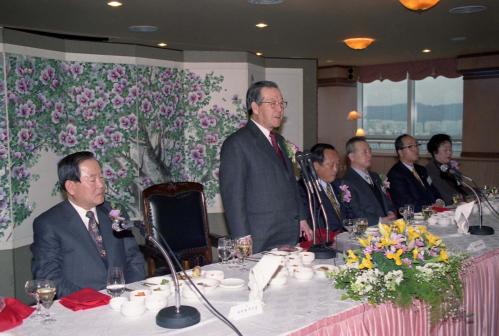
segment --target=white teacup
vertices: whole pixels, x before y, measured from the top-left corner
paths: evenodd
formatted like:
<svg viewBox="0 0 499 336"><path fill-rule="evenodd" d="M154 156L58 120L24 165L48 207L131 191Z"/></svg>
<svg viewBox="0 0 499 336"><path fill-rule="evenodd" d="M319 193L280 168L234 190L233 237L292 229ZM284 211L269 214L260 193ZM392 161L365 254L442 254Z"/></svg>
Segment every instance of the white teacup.
<svg viewBox="0 0 499 336"><path fill-rule="evenodd" d="M125 301L121 306L121 312L124 316L131 317L137 317L143 314L145 310L146 309L143 301Z"/></svg>
<svg viewBox="0 0 499 336"><path fill-rule="evenodd" d="M301 260L304 265L310 265L315 259L315 254L312 252L300 252L299 255L301 256Z"/></svg>
<svg viewBox="0 0 499 336"><path fill-rule="evenodd" d="M140 289L142 290L135 290L131 292L130 293L130 301L138 301L142 303L146 302L145 301L146 296L150 295L150 290L145 290Z"/></svg>
<svg viewBox="0 0 499 336"><path fill-rule="evenodd" d="M123 303L129 301L124 297L113 297L109 302L109 306L114 310L116 311L120 311Z"/></svg>
<svg viewBox="0 0 499 336"><path fill-rule="evenodd" d="M305 267L300 267L296 269L295 268L294 275L296 279L304 281L312 279L313 275L314 277L314 272L311 268Z"/></svg>

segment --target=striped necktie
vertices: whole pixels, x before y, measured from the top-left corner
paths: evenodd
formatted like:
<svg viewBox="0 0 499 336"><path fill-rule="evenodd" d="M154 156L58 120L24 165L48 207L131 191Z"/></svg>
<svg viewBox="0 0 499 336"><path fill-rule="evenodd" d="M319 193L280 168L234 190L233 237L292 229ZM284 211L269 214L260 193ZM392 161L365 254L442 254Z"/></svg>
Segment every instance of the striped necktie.
<svg viewBox="0 0 499 336"><path fill-rule="evenodd" d="M341 220L341 213L340 206L333 192L332 187L330 184L327 184L326 189L326 194L332 205L339 219Z"/></svg>
<svg viewBox="0 0 499 336"><path fill-rule="evenodd" d="M91 237L95 243L98 251L102 259L106 259L106 255L107 255L104 245L102 236L100 232L99 227L94 215L93 211L87 211L86 216L89 220L88 225L88 230Z"/></svg>
<svg viewBox="0 0 499 336"><path fill-rule="evenodd" d="M416 171L414 167L412 167L411 171L414 176L419 182L423 187L425 187L423 182L420 177Z"/></svg>

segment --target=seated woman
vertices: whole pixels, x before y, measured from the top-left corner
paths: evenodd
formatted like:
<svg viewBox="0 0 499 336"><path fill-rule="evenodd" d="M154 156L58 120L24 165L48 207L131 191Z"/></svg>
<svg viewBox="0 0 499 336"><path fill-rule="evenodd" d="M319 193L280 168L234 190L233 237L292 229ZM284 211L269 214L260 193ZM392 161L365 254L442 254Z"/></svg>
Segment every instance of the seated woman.
<svg viewBox="0 0 499 336"><path fill-rule="evenodd" d="M456 161L452 160L452 141L449 135L445 134L434 134L427 144L428 151L432 156L432 160L430 160L426 166L426 169L434 187L437 189L446 205L453 205L453 196L457 195L463 200L468 194L466 190L456 182L456 180L450 173L441 171L441 165L448 165L449 168L458 169Z"/></svg>

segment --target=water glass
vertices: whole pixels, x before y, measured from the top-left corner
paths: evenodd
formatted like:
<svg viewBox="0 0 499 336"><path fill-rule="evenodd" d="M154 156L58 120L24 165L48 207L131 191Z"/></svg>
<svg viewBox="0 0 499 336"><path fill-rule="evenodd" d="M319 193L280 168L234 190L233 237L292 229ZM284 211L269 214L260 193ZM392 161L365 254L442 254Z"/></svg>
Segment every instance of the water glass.
<svg viewBox="0 0 499 336"><path fill-rule="evenodd" d="M354 220L352 219L343 219L343 227L348 231L350 238L352 238L354 227Z"/></svg>
<svg viewBox="0 0 499 336"><path fill-rule="evenodd" d="M236 240L236 248L238 255L239 260L240 258L240 265L242 270L248 270L247 266L245 262L245 258L249 257L252 253L252 243L251 239L245 238L241 238Z"/></svg>
<svg viewBox="0 0 499 336"><path fill-rule="evenodd" d="M123 271L121 267L112 267L108 269L107 279L107 283L106 288L108 293L113 297L119 297L124 293L125 289L125 282L124 275Z"/></svg>
<svg viewBox="0 0 499 336"><path fill-rule="evenodd" d="M430 205L426 205L422 206L422 214L425 221L429 221L427 220L432 216L433 212L432 206Z"/></svg>
<svg viewBox="0 0 499 336"><path fill-rule="evenodd" d="M38 280L28 280L25 284L25 290L26 294L36 300L36 308L34 312L30 315L30 319L35 320L40 320L44 318L43 314L41 310L40 299L38 295L37 291L40 285L40 281Z"/></svg>
<svg viewBox="0 0 499 336"><path fill-rule="evenodd" d="M218 245L217 249L219 258L222 264L227 264L229 259L231 255L231 250L230 252L231 246L231 238L221 237L218 241Z"/></svg>
<svg viewBox="0 0 499 336"><path fill-rule="evenodd" d="M362 236L365 232L366 231L368 226L368 222L367 218L356 218L354 221L354 234L358 237Z"/></svg>
<svg viewBox="0 0 499 336"><path fill-rule="evenodd" d="M409 224L413 221L414 217L414 206L410 204L403 205L405 206L399 208L399 212L403 217L405 221Z"/></svg>
<svg viewBox="0 0 499 336"><path fill-rule="evenodd" d="M52 305L54 299L56 295L56 287L54 281L50 280L39 280L37 291L37 295L41 304L45 310L45 314L44 318L42 322L45 324L49 324L55 322L56 320L50 313L49 309Z"/></svg>

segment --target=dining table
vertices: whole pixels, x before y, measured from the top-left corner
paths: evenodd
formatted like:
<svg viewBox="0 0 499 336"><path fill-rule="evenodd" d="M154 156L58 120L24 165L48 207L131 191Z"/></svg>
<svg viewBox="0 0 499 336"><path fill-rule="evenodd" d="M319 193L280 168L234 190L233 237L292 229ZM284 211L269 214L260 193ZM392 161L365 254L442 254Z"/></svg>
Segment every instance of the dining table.
<svg viewBox="0 0 499 336"><path fill-rule="evenodd" d="M462 275L464 293L462 313L454 319L442 321L435 325L430 324L428 307L416 300L410 308L401 308L389 303L374 305L363 302L342 299L343 290L335 289L330 279L318 274L308 280L300 280L288 275L286 283L267 286L263 293L263 313L231 321L243 335L258 336L293 335L340 335L401 336L406 335L423 336L428 335L471 336L499 335L499 257L499 219L493 212L487 212L483 217L483 224L494 228L495 235L482 236L458 233L455 225L429 225L427 229L442 238L450 252L468 252L471 259ZM235 335L234 331L211 313L209 308L197 296L181 297L181 304L195 307L200 312L201 318L200 322L192 326L180 329L169 329L158 326L155 321L157 312L146 310L144 314L136 317L127 317L107 305L80 311L71 311L56 301L50 309L56 321L48 325L27 318L22 325L8 331L5 335L25 336L30 335L71 336L89 335L100 336L120 336L183 335L214 336ZM204 266L202 270L222 270L225 278L236 278L244 280L245 286L230 288L218 287L206 294L207 299L223 316L228 317L231 307L248 301L248 270L233 263L215 263ZM339 252L356 245L349 233L342 233L337 237L336 246ZM339 265L344 262L342 253L338 253L335 258L313 261L312 265ZM147 280L126 285L129 290L146 289ZM250 256L246 262L250 269L261 258L262 254ZM475 212L469 219L471 223L478 224L478 216ZM168 306L174 305L174 295L168 297ZM128 290L123 296L130 295Z"/></svg>

